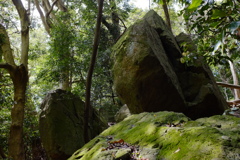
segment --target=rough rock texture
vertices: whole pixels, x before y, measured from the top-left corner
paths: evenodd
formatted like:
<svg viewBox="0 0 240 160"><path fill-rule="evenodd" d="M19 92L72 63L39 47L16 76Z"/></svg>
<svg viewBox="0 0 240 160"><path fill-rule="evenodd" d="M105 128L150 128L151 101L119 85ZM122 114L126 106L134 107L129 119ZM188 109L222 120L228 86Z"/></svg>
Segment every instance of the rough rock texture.
<svg viewBox="0 0 240 160"><path fill-rule="evenodd" d="M203 118L192 121L182 113L166 112L145 113L145 112L137 115L133 115L127 118L123 121L107 129L72 155L68 160L110 160L108 159L117 160L127 160L134 156L136 159L163 160L240 160L240 119L236 117L217 115L207 118Z"/></svg>
<svg viewBox="0 0 240 160"><path fill-rule="evenodd" d="M83 120L84 102L78 97L69 92L61 90L57 90L48 94L41 105L41 112L39 122L40 136L44 147L50 160L65 160L69 157L78 149L84 145L83 132ZM107 126L102 122L100 118L96 113L96 111L91 111L90 122L89 126L90 130L90 137L94 138L96 136L103 131Z"/></svg>
<svg viewBox="0 0 240 160"><path fill-rule="evenodd" d="M122 121L123 120L127 117L131 115L130 111L127 106L125 103L125 106L124 104L116 114L115 117L115 121L118 122Z"/></svg>
<svg viewBox="0 0 240 160"><path fill-rule="evenodd" d="M145 111L150 112L165 111L171 111L182 112L193 119L209 116L217 114L222 114L227 107L227 104L220 92L215 82L211 71L208 66L199 62L198 66L187 67L180 62L181 55L181 51L175 37L168 28L161 17L157 15L157 13L152 10L145 15L143 19L137 22L126 31L113 48L113 58L114 62L113 67L114 87L121 101L129 107L131 113L140 113ZM187 38L181 35L177 38L180 44Z"/></svg>

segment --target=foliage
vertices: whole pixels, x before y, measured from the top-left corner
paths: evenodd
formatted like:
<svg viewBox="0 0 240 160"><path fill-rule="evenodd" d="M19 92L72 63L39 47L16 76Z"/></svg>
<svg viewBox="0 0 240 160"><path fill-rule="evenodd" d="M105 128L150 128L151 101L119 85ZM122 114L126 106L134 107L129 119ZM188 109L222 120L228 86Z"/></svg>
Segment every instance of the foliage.
<svg viewBox="0 0 240 160"><path fill-rule="evenodd" d="M6 154L8 144L8 140L10 125L11 121L10 110L7 108L1 108L0 111L0 125L1 123L0 128L0 145L5 151Z"/></svg>
<svg viewBox="0 0 240 160"><path fill-rule="evenodd" d="M90 54L92 49L93 37L95 22L97 10L96 9L96 4L94 1L84 0L79 3L74 2L69 4L67 13L56 12L57 20L52 29L51 30L51 37L49 43L50 48L40 57L35 57L39 60L32 60L39 64L39 66L36 72L38 76L34 79L34 84L40 84L49 87L38 88L41 89L45 89L40 93L45 93L49 91L49 88L55 89L60 77L59 72L67 66L70 70L70 76L71 90L73 93L79 95L83 100L85 96L85 84L90 58ZM92 100L93 106L98 107L105 106L106 104L111 105L114 103L114 97L112 89L112 84L110 68L110 54L111 52L109 48L115 43L109 29L102 24L100 41L97 60L93 76L92 93ZM127 5L127 1L116 1L117 8L112 11L113 4L107 1L104 4L104 16L109 24L111 24L111 14L114 10L122 20L128 19L128 13L131 7ZM121 24L122 31L125 29ZM34 52L37 51L35 47ZM40 60L43 63L39 63Z"/></svg>
<svg viewBox="0 0 240 160"><path fill-rule="evenodd" d="M9 135L9 131L11 123L11 107L10 107L12 103L12 85L5 87L2 86L0 91L1 93L1 98L4 97L4 99L1 99L0 106L0 146L4 148L5 153L7 153L8 139ZM24 129L24 143L26 151L26 155L27 159L31 159L32 153L32 146L33 140L34 140L39 137L38 126L38 116L32 101L29 94L29 96L25 110Z"/></svg>
<svg viewBox="0 0 240 160"><path fill-rule="evenodd" d="M38 116L39 116L36 111L35 107L33 104L33 102L30 97L32 96L30 95L32 94L28 93L28 100L25 107L25 111L24 128L24 139L25 153L26 159L33 159L32 156L33 156L32 153L33 153L32 148L34 141L40 137L38 127Z"/></svg>
<svg viewBox="0 0 240 160"><path fill-rule="evenodd" d="M225 0L221 2L213 1L202 1L204 2L199 1L185 8L182 12L187 23L188 29L195 37L198 47L197 54L194 55L197 57L203 56L206 61L210 64L224 64L226 60L222 60L232 58L232 56L228 57L226 53L231 50L231 55L238 50L240 46L237 40L236 30L240 27L240 11L236 8L239 8L239 2L235 0Z"/></svg>
<svg viewBox="0 0 240 160"><path fill-rule="evenodd" d="M8 29L9 28L18 28L16 27L18 22L16 20L15 22L17 15L17 13L14 7L14 6L11 1L3 1L1 0L0 3L0 23L6 25L4 26Z"/></svg>

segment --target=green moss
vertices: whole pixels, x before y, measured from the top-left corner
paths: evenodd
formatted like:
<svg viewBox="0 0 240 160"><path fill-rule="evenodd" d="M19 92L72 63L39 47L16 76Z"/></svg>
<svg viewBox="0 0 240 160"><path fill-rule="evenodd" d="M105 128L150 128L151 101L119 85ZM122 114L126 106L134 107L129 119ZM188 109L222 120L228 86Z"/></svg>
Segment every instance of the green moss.
<svg viewBox="0 0 240 160"><path fill-rule="evenodd" d="M74 154L70 160L75 160L75 157L82 157L82 159L94 159L102 157L114 158L114 156L119 150L102 151L102 149L107 147L107 136L113 136L113 141L121 139L130 144L140 146L140 156L144 157L145 156L151 156L147 154L150 151L157 155L157 159L162 159L171 160L176 159L193 160L212 159L217 158L222 159L226 159L226 152L231 149L225 149L226 147L235 148L240 147L240 137L236 132L226 136L227 131L225 131L226 127L221 129L208 124L212 123L212 119L223 121L220 123L225 126L223 123L235 124L239 120L231 117L227 117L223 118L222 116L214 117L215 116L209 118L209 122L206 120L207 118L195 121L190 121L187 117L180 113L166 112L159 112L157 113L142 113L137 115L133 115L127 118L123 121L107 129L100 135L88 143L84 147ZM181 127L169 127L168 123L176 124L181 123ZM147 150L147 153L143 152ZM124 155L126 151L124 150Z"/></svg>

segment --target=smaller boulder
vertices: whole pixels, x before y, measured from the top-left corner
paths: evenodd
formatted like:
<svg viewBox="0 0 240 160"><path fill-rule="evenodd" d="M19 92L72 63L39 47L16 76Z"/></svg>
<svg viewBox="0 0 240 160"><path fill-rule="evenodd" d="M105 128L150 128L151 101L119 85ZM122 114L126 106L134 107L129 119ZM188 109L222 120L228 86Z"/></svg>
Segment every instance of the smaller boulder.
<svg viewBox="0 0 240 160"><path fill-rule="evenodd" d="M39 122L39 127L40 135L43 146L46 151L47 155L50 160L65 160L73 154L76 150L84 145L83 129L84 115L84 102L77 96L69 92L62 90L58 89L50 93L48 93L41 105L41 110ZM89 130L90 137L93 138L96 136L107 127L103 122L97 113L94 108L90 113Z"/></svg>
<svg viewBox="0 0 240 160"><path fill-rule="evenodd" d="M126 104L125 105L124 104L116 114L115 117L115 121L118 122L122 121L123 120L127 117L131 115L130 111Z"/></svg>

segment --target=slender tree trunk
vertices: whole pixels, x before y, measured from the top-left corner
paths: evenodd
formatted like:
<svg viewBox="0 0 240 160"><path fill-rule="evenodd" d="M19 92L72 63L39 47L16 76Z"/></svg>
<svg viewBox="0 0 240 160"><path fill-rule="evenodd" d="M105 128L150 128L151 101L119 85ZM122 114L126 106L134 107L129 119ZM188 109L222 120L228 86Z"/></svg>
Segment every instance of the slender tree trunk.
<svg viewBox="0 0 240 160"><path fill-rule="evenodd" d="M102 15L103 1L105 0L99 0L98 9L97 23L96 26L94 42L92 55L91 59L90 66L87 77L86 88L85 104L84 121L84 140L86 144L90 139L88 132L88 127L90 111L91 106L90 102L91 96L91 85L93 72L96 60L97 53L100 36L100 30Z"/></svg>
<svg viewBox="0 0 240 160"><path fill-rule="evenodd" d="M168 7L167 2L166 0L163 0L163 5L162 5L164 12L167 24L168 25L171 32L172 32L171 22L170 19Z"/></svg>
<svg viewBox="0 0 240 160"><path fill-rule="evenodd" d="M235 85L239 85L239 83L236 70L235 69L234 64L230 61L228 61L230 66L231 74L232 72L233 84ZM235 100L238 99L240 99L240 90L238 89L234 89L234 96Z"/></svg>
<svg viewBox="0 0 240 160"><path fill-rule="evenodd" d="M61 73L60 80L59 85L60 83L60 87L62 90L71 91L70 82L69 75L70 77L69 73L70 75L69 71L70 73L69 69L65 71L62 71Z"/></svg>
<svg viewBox="0 0 240 160"><path fill-rule="evenodd" d="M239 85L239 83L237 73L235 69L234 65L232 61L228 60L228 62L230 66L230 70L232 74L233 82L234 85ZM240 90L236 88L232 91L234 91L234 96L235 100L240 99ZM227 56L230 57L230 53L227 49ZM224 51L224 46L222 46L222 54ZM221 42L224 43L224 42L225 41Z"/></svg>

